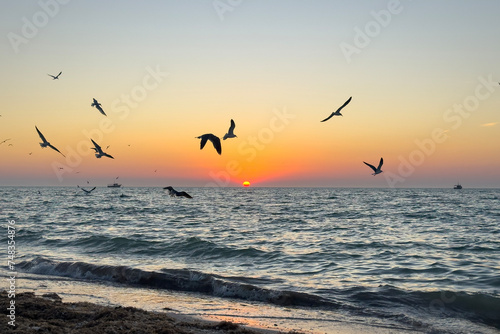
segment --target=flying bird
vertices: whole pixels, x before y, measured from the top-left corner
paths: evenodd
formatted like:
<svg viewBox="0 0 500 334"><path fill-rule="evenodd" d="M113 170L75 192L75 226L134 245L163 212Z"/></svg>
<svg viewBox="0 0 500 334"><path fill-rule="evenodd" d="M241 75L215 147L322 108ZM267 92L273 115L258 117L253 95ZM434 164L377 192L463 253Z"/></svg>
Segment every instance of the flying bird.
<svg viewBox="0 0 500 334"><path fill-rule="evenodd" d="M170 186L166 186L168 187L164 187L163 189L168 190L170 196L173 197L177 196L178 197L182 197L191 198L193 197L183 191L177 191Z"/></svg>
<svg viewBox="0 0 500 334"><path fill-rule="evenodd" d="M94 107L95 106L98 111L105 116L107 116L103 110L100 103L94 98L93 99L93 103L90 105Z"/></svg>
<svg viewBox="0 0 500 334"><path fill-rule="evenodd" d="M53 78L53 80L59 79L59 77L62 73L62 71L60 72L56 76L52 76L54 75L48 74L48 75Z"/></svg>
<svg viewBox="0 0 500 334"><path fill-rule="evenodd" d="M49 147L56 151L65 157L59 150L48 142L43 135L35 125L36 131L37 129L38 134L43 142L41 143L40 144L40 145L42 148Z"/></svg>
<svg viewBox="0 0 500 334"><path fill-rule="evenodd" d="M12 140L9 138L7 139L6 139L1 142L0 141L0 145L8 141L8 140Z"/></svg>
<svg viewBox="0 0 500 334"><path fill-rule="evenodd" d="M195 138L201 139L200 146L200 150L203 149L208 139L209 140L212 142L212 143L218 154L221 155L222 150L221 145L221 143L219 137L216 136L210 133L211 134L205 134Z"/></svg>
<svg viewBox="0 0 500 334"><path fill-rule="evenodd" d="M227 138L231 138L238 137L234 134L235 122L232 120L234 119L231 119L230 126L227 133L224 135L223 140L226 140Z"/></svg>
<svg viewBox="0 0 500 334"><path fill-rule="evenodd" d="M94 151L96 152L95 154L96 158L101 158L103 156L110 157L108 158L114 159L114 157L104 152L100 146L94 141L91 138L91 140L95 147L90 149L96 150Z"/></svg>
<svg viewBox="0 0 500 334"><path fill-rule="evenodd" d="M383 164L383 158L381 158L379 163L378 167L375 167L372 165L363 161L366 165L370 167L374 172L372 175L374 175L374 176L383 172L381 169L381 168Z"/></svg>
<svg viewBox="0 0 500 334"><path fill-rule="evenodd" d="M331 117L336 116L344 116L339 112L348 104L349 104L352 98L352 95L343 105L330 115L330 116L320 122L324 122L330 119Z"/></svg>
<svg viewBox="0 0 500 334"><path fill-rule="evenodd" d="M90 194L94 189L95 191L96 187L91 188L93 189L88 190L83 188L78 185L76 186L87 194Z"/></svg>

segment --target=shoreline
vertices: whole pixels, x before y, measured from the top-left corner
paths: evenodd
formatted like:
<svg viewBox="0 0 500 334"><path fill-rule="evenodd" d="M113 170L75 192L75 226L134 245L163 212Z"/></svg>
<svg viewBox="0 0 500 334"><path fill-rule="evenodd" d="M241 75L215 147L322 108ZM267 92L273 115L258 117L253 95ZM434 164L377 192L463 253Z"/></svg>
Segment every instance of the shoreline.
<svg viewBox="0 0 500 334"><path fill-rule="evenodd" d="M3 311L4 321L0 328L7 328L6 332L19 333L87 334L105 333L110 334L124 334L128 333L141 334L320 334L351 334L368 333L372 334L417 333L422 333L422 330L397 327L389 327L373 324L334 320L328 328L315 327L305 328L298 323L294 323L288 321L275 323L276 329L258 322L245 323L246 316L241 317L243 322L238 321L238 316L223 315L208 317L202 317L175 310L175 302L159 311L148 310L119 304L111 305L103 305L99 303L85 301L65 302L57 293L47 292L39 294L29 291L16 293L15 302L15 328L9 325L8 308L10 300L6 290L1 290L0 295L0 307Z"/></svg>
<svg viewBox="0 0 500 334"><path fill-rule="evenodd" d="M55 293L46 293L42 295L37 295L32 292L16 293L15 302L15 328L8 324L9 318L5 316L3 327L7 326L11 332L25 333L32 332L48 332L58 334L73 333L84 334L107 333L187 334L220 334L224 333L245 334L303 334L302 332L294 331L283 332L276 330L253 328L227 321L212 321L195 318L188 315L165 312L154 312L132 307L114 306L105 306L87 302L63 302L61 297ZM6 291L1 291L0 296L0 306L4 314L8 315L9 298Z"/></svg>

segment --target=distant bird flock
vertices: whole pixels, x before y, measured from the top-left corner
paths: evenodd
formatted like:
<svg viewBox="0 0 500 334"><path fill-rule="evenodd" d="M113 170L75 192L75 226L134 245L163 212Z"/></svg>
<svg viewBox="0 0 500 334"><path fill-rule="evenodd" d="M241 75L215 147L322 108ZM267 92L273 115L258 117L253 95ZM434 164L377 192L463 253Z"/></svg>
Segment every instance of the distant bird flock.
<svg viewBox="0 0 500 334"><path fill-rule="evenodd" d="M218 154L222 155L222 147L220 138L212 133L207 133L194 138L200 139L200 150L204 148L207 142L210 141ZM48 141L36 125L35 128L41 140L40 146L43 148L49 147L60 154L64 157L66 156L57 149L57 148ZM90 148L95 151L95 157L99 159L102 157L107 157L111 159L115 158L102 150L101 146L96 143L92 138L89 138L94 146ZM352 95L337 109L320 122L325 122L329 120L334 116L343 116L341 110L347 106L352 101ZM163 189L168 190L170 196L175 197L193 198L190 195L183 191L179 192L174 189L170 186L163 188ZM229 129L222 139L226 140L230 138L237 138L234 132L236 126L234 120L231 118ZM372 175L377 175L383 172L381 168L383 164L383 158L381 158L378 166L377 167L364 161L362 162L372 169L374 173ZM107 116L103 109L101 104L94 97L92 100L91 107L95 107L102 115ZM54 80L59 80L59 78L63 72L61 71L56 75L47 74ZM89 190L77 186L87 194L90 194L96 187ZM11 139L9 138L0 142L0 145ZM110 147L109 144L106 149ZM32 151L28 154L31 155Z"/></svg>

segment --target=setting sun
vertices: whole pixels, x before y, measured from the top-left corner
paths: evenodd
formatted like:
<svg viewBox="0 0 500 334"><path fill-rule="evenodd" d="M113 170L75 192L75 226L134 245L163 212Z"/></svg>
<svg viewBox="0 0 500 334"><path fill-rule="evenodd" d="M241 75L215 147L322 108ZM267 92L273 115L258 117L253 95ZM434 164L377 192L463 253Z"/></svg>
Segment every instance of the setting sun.
<svg viewBox="0 0 500 334"><path fill-rule="evenodd" d="M244 181L243 184L244 187L249 187L250 186L250 182L248 181Z"/></svg>

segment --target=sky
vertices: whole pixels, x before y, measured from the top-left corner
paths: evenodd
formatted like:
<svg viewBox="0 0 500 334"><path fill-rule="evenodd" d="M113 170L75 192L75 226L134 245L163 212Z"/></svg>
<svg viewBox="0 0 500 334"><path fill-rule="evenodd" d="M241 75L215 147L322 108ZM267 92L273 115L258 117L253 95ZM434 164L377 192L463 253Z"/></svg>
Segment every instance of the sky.
<svg viewBox="0 0 500 334"><path fill-rule="evenodd" d="M0 99L0 146L0 186L21 185L36 186L104 185L118 180L125 186L240 186L245 180L257 187L371 187L390 188L439 187L450 188L459 181L466 188L500 188L500 50L499 0L386 1L282 0L100 1L92 0L1 1L0 5L0 54L1 60ZM222 155L218 155L210 143L201 151L198 136L210 132L222 138L234 119L237 138L222 140ZM116 159L96 158L91 148L91 138ZM41 146L35 126L66 156ZM375 176L363 161L376 165L383 156L383 173ZM337 117L321 122L352 96L352 100ZM91 106L93 97L100 102L107 117ZM63 71L57 81L49 77Z"/></svg>

